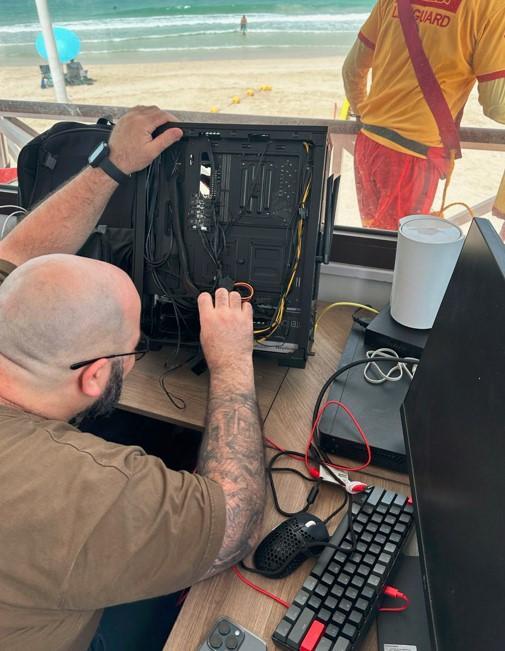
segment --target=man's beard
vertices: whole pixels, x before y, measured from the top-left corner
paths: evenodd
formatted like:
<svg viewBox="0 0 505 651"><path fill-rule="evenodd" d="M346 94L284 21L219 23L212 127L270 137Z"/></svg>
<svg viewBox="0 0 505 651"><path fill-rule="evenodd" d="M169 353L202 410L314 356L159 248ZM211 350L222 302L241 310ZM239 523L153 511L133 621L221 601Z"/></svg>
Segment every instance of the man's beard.
<svg viewBox="0 0 505 651"><path fill-rule="evenodd" d="M123 364L122 360L116 359L111 360L111 371L109 379L105 388L100 397L89 407L78 414L71 420L71 424L77 426L85 419L92 419L104 416L108 416L112 414L120 397L123 385Z"/></svg>

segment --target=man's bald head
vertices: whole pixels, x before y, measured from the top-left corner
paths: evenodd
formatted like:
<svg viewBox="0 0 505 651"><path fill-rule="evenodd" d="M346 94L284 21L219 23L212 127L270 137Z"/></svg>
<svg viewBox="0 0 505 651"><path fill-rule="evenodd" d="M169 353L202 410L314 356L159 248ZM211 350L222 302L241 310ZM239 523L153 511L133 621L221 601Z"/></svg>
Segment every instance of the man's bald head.
<svg viewBox="0 0 505 651"><path fill-rule="evenodd" d="M35 258L15 269L0 286L0 354L19 368L32 375L34 380L58 382L68 375L70 364L86 359L129 351L139 334L140 300L133 283L123 271L107 263L71 255L56 254Z"/></svg>

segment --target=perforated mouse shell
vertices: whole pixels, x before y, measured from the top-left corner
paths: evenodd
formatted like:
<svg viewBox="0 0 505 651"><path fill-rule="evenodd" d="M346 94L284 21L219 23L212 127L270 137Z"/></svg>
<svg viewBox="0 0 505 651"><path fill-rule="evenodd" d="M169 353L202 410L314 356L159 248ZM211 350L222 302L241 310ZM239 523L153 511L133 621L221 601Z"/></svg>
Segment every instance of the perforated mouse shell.
<svg viewBox="0 0 505 651"><path fill-rule="evenodd" d="M329 543L329 536L326 526L318 517L308 513L302 513L287 519L275 528L265 537L256 550L253 559L256 569L273 578L280 578L290 575L306 558L318 556L324 548L325 543ZM308 547L309 543L320 542L322 546Z"/></svg>

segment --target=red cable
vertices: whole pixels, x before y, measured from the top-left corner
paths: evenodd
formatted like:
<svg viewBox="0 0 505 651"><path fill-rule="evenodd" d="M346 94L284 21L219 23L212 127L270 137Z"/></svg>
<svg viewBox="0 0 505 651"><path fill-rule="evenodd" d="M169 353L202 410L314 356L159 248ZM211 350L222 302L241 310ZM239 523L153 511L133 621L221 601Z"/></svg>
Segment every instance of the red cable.
<svg viewBox="0 0 505 651"><path fill-rule="evenodd" d="M392 586L386 586L383 591L384 595L396 599L401 599L406 603L400 607L382 607L378 609L381 612L390 612L395 613L404 612L409 607L410 603L410 599L404 594Z"/></svg>
<svg viewBox="0 0 505 651"><path fill-rule="evenodd" d="M341 470L352 472L363 470L371 463L372 457L371 449L367 438L363 430L355 417L348 407L338 400L328 400L320 409L316 419L312 427L311 433L305 451L305 464L310 474L314 476L315 471L319 472L319 470L310 465L309 458L309 451L313 441L314 435L324 411L331 405L337 405L342 408L351 419L362 439L367 452L367 460L361 465L353 467L345 466L329 463L327 463L330 467Z"/></svg>
<svg viewBox="0 0 505 651"><path fill-rule="evenodd" d="M232 566L232 570L239 579L248 586L252 588L262 594L272 599L283 606L288 609L290 606L290 604L279 597L271 593L248 580L239 570L237 566Z"/></svg>

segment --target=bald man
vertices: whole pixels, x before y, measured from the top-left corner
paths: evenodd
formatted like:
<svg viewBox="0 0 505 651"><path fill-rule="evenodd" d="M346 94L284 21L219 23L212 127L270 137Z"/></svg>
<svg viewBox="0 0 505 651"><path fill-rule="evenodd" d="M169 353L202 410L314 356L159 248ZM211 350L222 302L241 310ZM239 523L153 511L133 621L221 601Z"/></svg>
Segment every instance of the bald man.
<svg viewBox="0 0 505 651"><path fill-rule="evenodd" d="M172 593L225 569L245 556L257 543L265 496L264 461L261 426L256 402L252 361L252 308L237 293L219 289L214 298L204 293L199 298L202 345L210 372L207 425L200 452L197 474L171 471L159 460L138 447L117 445L76 429L68 422L80 414L105 412L120 395L122 382L134 365L140 333L140 299L128 275L106 263L73 256L87 235L85 225L80 225L80 237L71 231L72 217L63 209L70 185L82 190L86 205L84 217L89 231L107 194L107 180L94 175L101 170L85 170L20 224L0 244L0 508L2 519L0 566L0 648L13 651L73 651L150 648L147 642L133 646L127 634L119 629L116 642L95 635L104 608ZM125 170L138 168L140 161L132 152L129 165L120 155L121 120L110 146ZM51 215L66 228L66 235L43 231ZM145 124L146 113L136 112L130 136L135 142L139 124ZM144 129L144 142L149 147L157 140L148 139ZM95 192L85 193L88 182ZM156 149L171 144L156 142Z"/></svg>

